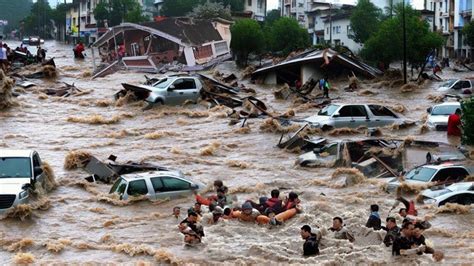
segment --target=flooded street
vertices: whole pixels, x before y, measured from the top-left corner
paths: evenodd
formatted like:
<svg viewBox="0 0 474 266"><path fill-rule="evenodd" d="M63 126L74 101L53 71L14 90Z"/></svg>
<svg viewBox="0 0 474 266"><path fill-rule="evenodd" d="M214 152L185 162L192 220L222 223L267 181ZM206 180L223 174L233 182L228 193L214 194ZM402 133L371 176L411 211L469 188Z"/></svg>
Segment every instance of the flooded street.
<svg viewBox="0 0 474 266"><path fill-rule="evenodd" d="M349 262L368 264L416 263L428 264L433 262L431 256L425 255L401 259L392 257L391 250L365 228L370 204L379 204L383 225L396 196L385 192L380 188L387 180L364 180L360 183L344 188L331 187L333 168L304 168L294 165L298 154L276 148L281 135L260 128L266 119L248 119L249 130L240 130L240 124L230 126L226 108L208 108L203 104L170 107L165 105L142 112L142 103L116 104L112 95L121 89L121 83L139 84L145 80L142 73L120 72L90 81L92 66L90 51L85 61L75 61L72 57L72 47L54 42L45 42L48 57L54 57L59 73L58 80L35 80L38 86L27 89L16 99L21 105L0 112L0 148L21 149L34 149L53 168L59 187L47 195L47 199L23 221L17 217L0 220L0 260L5 264L18 263L17 253L27 253L34 256L34 263L148 263L249 264L291 263L336 265ZM120 162L131 160L153 162L183 171L185 175L210 186L215 179L222 179L232 195L237 196L240 204L249 199L257 200L261 196L268 196L272 189L279 188L282 196L293 190L300 195L304 212L287 221L284 225L272 228L233 220L206 227L202 246L198 250L183 246L183 237L177 228L179 221L171 217L172 207L177 206L187 209L195 202L193 197L161 202L142 201L121 206L120 202L106 197L111 185L87 183L84 179L88 174L81 170L64 170L64 159L69 151L84 150L104 160L111 154L117 155ZM381 103L402 111L404 116L418 122L414 126L404 129L383 128L381 134L402 139L409 137L424 140L447 142L446 132L424 131L420 121L433 102L427 98L440 83L434 82L412 92L402 93L396 88L363 82L361 90L370 90L373 94L343 91L348 82L344 80L333 85L337 90L330 91L330 96L341 102ZM424 233L435 247L445 253L444 264L471 264L474 256L473 204L467 214L437 213L436 207L417 205L420 217L431 216L432 227ZM321 256L304 258L302 252L303 241L299 234L302 225L307 224L324 229L330 227L334 216L342 217L347 227L355 234L356 242L323 238L320 246ZM316 113L319 109L295 103L291 100L276 100L273 94L274 87L250 84L247 80L239 82L257 91L256 96L267 104L271 112L282 114L292 109L299 119ZM57 82L74 83L84 94L66 98L47 96L37 92L41 88L54 88L60 86ZM447 71L441 74L444 79L466 77L472 74ZM231 73L235 68L231 61L216 67L221 73ZM324 135L330 139L364 138L364 134L334 136Z"/></svg>

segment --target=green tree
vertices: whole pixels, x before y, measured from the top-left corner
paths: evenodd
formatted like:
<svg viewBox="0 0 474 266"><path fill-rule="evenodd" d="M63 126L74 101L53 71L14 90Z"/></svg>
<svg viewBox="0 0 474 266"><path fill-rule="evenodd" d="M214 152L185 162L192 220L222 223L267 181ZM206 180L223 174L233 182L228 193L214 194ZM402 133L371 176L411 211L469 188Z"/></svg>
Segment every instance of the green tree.
<svg viewBox="0 0 474 266"><path fill-rule="evenodd" d="M19 27L20 21L27 17L31 10L32 2L29 0L0 0L0 20L7 20L8 24L5 28L5 32L8 32Z"/></svg>
<svg viewBox="0 0 474 266"><path fill-rule="evenodd" d="M359 0L351 15L350 19L350 23L353 33L351 37L355 41L359 43L365 43L378 29L380 25L382 16L382 11L378 8L369 0Z"/></svg>
<svg viewBox="0 0 474 266"><path fill-rule="evenodd" d="M30 15L24 19L24 33L28 35L38 35L43 38L51 38L52 26L51 20L52 16L52 10L47 0L39 0L31 6Z"/></svg>
<svg viewBox="0 0 474 266"><path fill-rule="evenodd" d="M200 5L196 6L193 10L189 15L190 16L195 18L206 19L212 19L220 17L228 20L232 19L230 10L229 8L225 8L223 4L219 2L207 2L207 3Z"/></svg>
<svg viewBox="0 0 474 266"><path fill-rule="evenodd" d="M250 53L260 54L264 49L265 45L264 40L264 35L260 26L256 20L250 19L243 19L238 21L231 27L231 31L232 37L230 46L235 57L238 65L243 66L247 65L248 57Z"/></svg>
<svg viewBox="0 0 474 266"><path fill-rule="evenodd" d="M137 23L146 21L149 19L146 17L141 15L141 7L139 3L135 0L114 0L109 2L108 10L109 12L109 17L108 22L109 26L115 26L120 24L123 22L130 22Z"/></svg>
<svg viewBox="0 0 474 266"><path fill-rule="evenodd" d="M244 1L240 0L211 0L211 2L221 3L224 7L229 8L230 8L231 11L235 12L239 12L244 10Z"/></svg>
<svg viewBox="0 0 474 266"><path fill-rule="evenodd" d="M474 98L471 98L471 99L461 102L462 115L461 116L463 133L462 136L462 143L465 144L470 145L474 145Z"/></svg>
<svg viewBox="0 0 474 266"><path fill-rule="evenodd" d="M474 47L474 21L471 21L469 24L465 25L463 29L462 28L462 32L465 36L465 40L466 44L472 47Z"/></svg>
<svg viewBox="0 0 474 266"><path fill-rule="evenodd" d="M266 17L265 20L265 24L267 25L271 25L277 20L281 17L281 13L280 9L273 9L268 12Z"/></svg>
<svg viewBox="0 0 474 266"><path fill-rule="evenodd" d="M104 27L105 21L110 19L110 13L108 9L108 4L104 1L100 1L96 6L96 7L94 10L94 16L97 21L98 27Z"/></svg>
<svg viewBox="0 0 474 266"><path fill-rule="evenodd" d="M191 12L192 11L194 7L198 6L199 4L203 4L208 1L204 0L164 0L163 3L162 9L161 11L163 15L171 17L184 16Z"/></svg>
<svg viewBox="0 0 474 266"><path fill-rule="evenodd" d="M266 40L269 40L270 50L274 52L283 52L283 54L288 54L292 51L309 47L310 45L310 40L309 35L306 29L301 27L295 19L286 17L281 17L274 22L273 25L266 30L267 34Z"/></svg>
<svg viewBox="0 0 474 266"><path fill-rule="evenodd" d="M400 4L395 7L395 13L393 17L382 22L377 32L370 37L365 43L361 53L362 57L373 62L382 62L387 65L396 60L401 60L403 56L402 16L402 8ZM410 6L406 6L405 10L406 24L407 58L408 62L412 64L419 64L423 63L428 53L434 49L439 48L444 43L444 39L440 34L429 31L429 25L422 19L420 14Z"/></svg>

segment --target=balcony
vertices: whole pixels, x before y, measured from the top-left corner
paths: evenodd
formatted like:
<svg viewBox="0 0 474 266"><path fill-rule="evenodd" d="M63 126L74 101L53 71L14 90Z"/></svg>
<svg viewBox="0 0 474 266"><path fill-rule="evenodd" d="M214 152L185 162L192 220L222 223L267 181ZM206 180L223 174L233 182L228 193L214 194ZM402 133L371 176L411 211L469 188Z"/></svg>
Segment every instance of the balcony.
<svg viewBox="0 0 474 266"><path fill-rule="evenodd" d="M287 5L291 5L291 0L285 0L284 3L285 7Z"/></svg>
<svg viewBox="0 0 474 266"><path fill-rule="evenodd" d="M466 9L468 10L464 10L460 12L460 14L463 18L467 18L472 16L472 9Z"/></svg>

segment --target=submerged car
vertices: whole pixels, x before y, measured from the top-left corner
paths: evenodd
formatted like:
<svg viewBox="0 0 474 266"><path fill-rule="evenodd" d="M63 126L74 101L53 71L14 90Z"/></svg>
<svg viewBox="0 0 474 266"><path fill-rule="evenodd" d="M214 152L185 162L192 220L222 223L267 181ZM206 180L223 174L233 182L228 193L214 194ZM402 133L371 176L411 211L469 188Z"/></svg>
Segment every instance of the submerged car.
<svg viewBox="0 0 474 266"><path fill-rule="evenodd" d="M462 181L466 177L473 173L471 169L461 165L457 165L449 163L437 165L425 165L417 167L411 170L405 174L405 183L414 184L423 184L434 183L433 186L448 185ZM388 191L393 191L397 189L397 187L401 185L399 178L396 177L389 181L387 188Z"/></svg>
<svg viewBox="0 0 474 266"><path fill-rule="evenodd" d="M430 189L424 190L421 194L423 198L423 203L428 204L433 204L436 206L442 206L448 203L455 203L463 205L467 205L474 204L474 182L459 182L461 183L456 183L441 189Z"/></svg>
<svg viewBox="0 0 474 266"><path fill-rule="evenodd" d="M447 81L438 88L437 91L442 92L446 94L453 94L458 95L462 97L467 97L471 96L474 89L474 80L468 79L452 79Z"/></svg>
<svg viewBox="0 0 474 266"><path fill-rule="evenodd" d="M394 124L404 124L408 122L407 120L401 117L387 107L375 104L330 104L319 111L317 115L311 116L303 120L311 125L309 126L320 128L324 130L329 130L334 128L351 127L349 128L366 127L379 127Z"/></svg>
<svg viewBox="0 0 474 266"><path fill-rule="evenodd" d="M203 86L199 78L187 75L177 75L175 76L169 76L160 79L151 85L134 85L126 83L121 84L125 90L120 91L115 95L118 97L125 95L126 91L133 91L138 99L143 99L151 105L159 104L172 105L180 105L187 101L196 102L200 96L200 92Z"/></svg>
<svg viewBox="0 0 474 266"><path fill-rule="evenodd" d="M110 194L117 193L123 201L131 197L144 196L151 200L170 198L175 198L185 196L191 194L195 191L202 189L204 185L198 182L192 181L184 177L182 173L178 171L150 171L152 172L133 173L120 176L114 184L109 192Z"/></svg>
<svg viewBox="0 0 474 266"><path fill-rule="evenodd" d="M0 150L0 213L21 204L27 203L29 196L29 189L35 189L38 185L44 188L45 176L42 169L42 163L38 153L36 151L28 150Z"/></svg>
<svg viewBox="0 0 474 266"><path fill-rule="evenodd" d="M458 102L446 102L441 104L431 107L427 109L428 115L426 123L429 128L433 130L443 131L447 130L448 116L455 113L456 109L461 108L461 104Z"/></svg>

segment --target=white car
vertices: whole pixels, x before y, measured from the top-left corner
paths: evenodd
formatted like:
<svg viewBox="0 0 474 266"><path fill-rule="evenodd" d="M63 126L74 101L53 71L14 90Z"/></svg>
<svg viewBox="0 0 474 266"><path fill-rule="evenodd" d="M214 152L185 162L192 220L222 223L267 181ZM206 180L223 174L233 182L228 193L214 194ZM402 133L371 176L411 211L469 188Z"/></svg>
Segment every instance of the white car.
<svg viewBox="0 0 474 266"><path fill-rule="evenodd" d="M28 150L0 150L0 213L4 212L9 209L21 204L27 203L29 195L29 188L35 189L35 184L39 182L44 188L45 176L41 167L42 165L41 159L36 151Z"/></svg>
<svg viewBox="0 0 474 266"><path fill-rule="evenodd" d="M433 204L439 207L444 205L447 203L455 203L463 205L467 205L474 204L474 182L459 182L461 183L456 183L441 189L430 189L424 190L421 194L423 197L423 202L426 204Z"/></svg>
<svg viewBox="0 0 474 266"><path fill-rule="evenodd" d="M120 176L112 187L109 193L117 193L123 201L132 196L145 196L151 200L180 197L192 194L192 192L202 189L204 185L198 182L194 182L184 177L182 173L178 171L150 171L152 172L133 173Z"/></svg>
<svg viewBox="0 0 474 266"><path fill-rule="evenodd" d="M426 123L429 128L433 130L443 130L443 131L447 130L448 116L455 113L456 109L461 108L461 104L458 102L446 102L426 109L429 114Z"/></svg>
<svg viewBox="0 0 474 266"><path fill-rule="evenodd" d="M438 185L447 185L458 182L462 181L463 179L471 174L471 169L461 165L455 165L451 163L445 163L438 165L425 165L417 167L411 170L405 174L405 183L413 184L417 184L421 185L429 183L435 183ZM401 184L398 178L394 178L389 181L387 188L388 191L395 191Z"/></svg>
<svg viewBox="0 0 474 266"><path fill-rule="evenodd" d="M446 94L451 94L458 95L462 97L467 97L471 95L474 89L474 80L468 79L452 79L447 81L437 89L437 91L442 92Z"/></svg>
<svg viewBox="0 0 474 266"><path fill-rule="evenodd" d="M372 104L330 104L319 111L317 115L311 116L303 120L311 125L309 126L320 128L324 130L329 130L335 128L348 127L352 128L363 127L379 127L394 124L405 124L407 121L388 108L380 105Z"/></svg>

